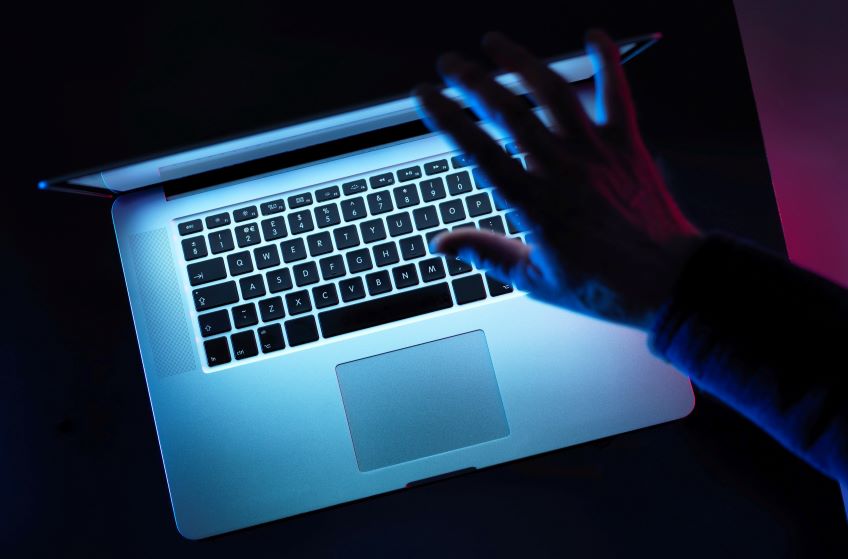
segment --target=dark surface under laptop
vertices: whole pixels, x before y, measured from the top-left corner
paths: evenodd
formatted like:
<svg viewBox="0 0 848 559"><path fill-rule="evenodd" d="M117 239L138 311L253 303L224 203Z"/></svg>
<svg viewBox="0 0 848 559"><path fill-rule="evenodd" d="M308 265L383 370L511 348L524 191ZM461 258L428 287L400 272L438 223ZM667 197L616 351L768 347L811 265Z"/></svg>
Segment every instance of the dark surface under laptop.
<svg viewBox="0 0 848 559"><path fill-rule="evenodd" d="M731 2L598 2L579 4L524 4L506 13L485 13L451 4L427 3L413 19L368 19L358 8L346 13L279 5L262 9L140 5L130 18L125 6L83 12L76 6L59 8L46 20L34 13L12 35L25 54L12 63L13 103L6 135L19 141L20 153L11 158L3 227L6 265L2 291L7 294L3 347L2 432L4 493L2 547L24 555L51 550L61 554L228 556L235 554L290 556L417 555L472 555L677 556L845 556L844 512L836 483L817 474L733 412L699 392L695 411L686 419L531 458L479 472L194 543L181 538L175 530L106 200L34 191L37 179L263 127L404 92L421 79L437 79L432 65L438 52L451 48L477 54L481 33L499 28L546 57L579 48L584 28L603 24L616 38L661 30L665 39L628 68L644 131L685 211L703 228L724 228L783 253L783 243L746 69Z"/></svg>

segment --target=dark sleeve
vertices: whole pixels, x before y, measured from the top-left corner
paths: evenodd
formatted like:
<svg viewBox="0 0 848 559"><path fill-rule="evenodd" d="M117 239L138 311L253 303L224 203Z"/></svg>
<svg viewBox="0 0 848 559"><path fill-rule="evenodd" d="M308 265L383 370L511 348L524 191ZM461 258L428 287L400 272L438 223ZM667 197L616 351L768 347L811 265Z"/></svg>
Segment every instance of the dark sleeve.
<svg viewBox="0 0 848 559"><path fill-rule="evenodd" d="M787 262L784 258L722 233L709 234L685 263L671 298L665 303L649 333L649 349L691 377L692 381L746 416L787 447L822 472L843 482L848 481L848 310L848 290Z"/></svg>

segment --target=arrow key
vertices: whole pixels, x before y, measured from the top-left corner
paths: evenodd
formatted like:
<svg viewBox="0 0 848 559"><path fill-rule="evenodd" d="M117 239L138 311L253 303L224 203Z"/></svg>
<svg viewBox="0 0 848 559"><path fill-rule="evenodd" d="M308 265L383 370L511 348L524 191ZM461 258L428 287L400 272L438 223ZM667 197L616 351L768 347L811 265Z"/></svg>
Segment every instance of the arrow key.
<svg viewBox="0 0 848 559"><path fill-rule="evenodd" d="M231 325L228 314L226 310L222 310L204 314L198 317L201 335L207 337L221 333L226 332L231 330Z"/></svg>
<svg viewBox="0 0 848 559"><path fill-rule="evenodd" d="M220 257L188 265L187 268L190 285L194 286L203 284L222 279L226 277L226 271L223 258Z"/></svg>

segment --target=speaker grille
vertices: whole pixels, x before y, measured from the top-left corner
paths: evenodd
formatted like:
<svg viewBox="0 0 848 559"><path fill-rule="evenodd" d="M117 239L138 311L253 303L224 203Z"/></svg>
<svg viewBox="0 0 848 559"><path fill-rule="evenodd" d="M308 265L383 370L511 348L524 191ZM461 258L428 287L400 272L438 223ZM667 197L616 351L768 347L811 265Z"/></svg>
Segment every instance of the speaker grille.
<svg viewBox="0 0 848 559"><path fill-rule="evenodd" d="M145 355L152 355L156 371L159 376L169 376L198 369L198 363L180 292L180 286L169 246L167 232L164 228L130 236L130 243L134 261L138 292L141 298L143 313L147 334L148 351Z"/></svg>

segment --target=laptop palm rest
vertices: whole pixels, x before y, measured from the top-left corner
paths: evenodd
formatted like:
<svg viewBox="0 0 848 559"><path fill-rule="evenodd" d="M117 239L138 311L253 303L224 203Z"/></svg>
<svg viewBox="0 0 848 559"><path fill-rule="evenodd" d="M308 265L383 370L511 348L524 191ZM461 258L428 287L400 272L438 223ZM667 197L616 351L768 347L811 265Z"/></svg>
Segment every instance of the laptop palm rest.
<svg viewBox="0 0 848 559"><path fill-rule="evenodd" d="M338 365L336 371L358 466L361 471L369 471L509 436L509 429L500 393L484 333L478 330Z"/></svg>

